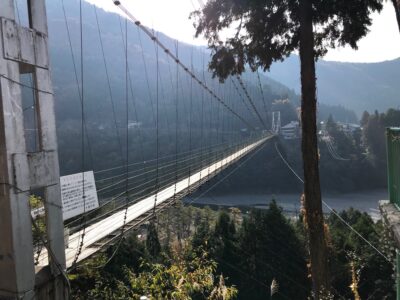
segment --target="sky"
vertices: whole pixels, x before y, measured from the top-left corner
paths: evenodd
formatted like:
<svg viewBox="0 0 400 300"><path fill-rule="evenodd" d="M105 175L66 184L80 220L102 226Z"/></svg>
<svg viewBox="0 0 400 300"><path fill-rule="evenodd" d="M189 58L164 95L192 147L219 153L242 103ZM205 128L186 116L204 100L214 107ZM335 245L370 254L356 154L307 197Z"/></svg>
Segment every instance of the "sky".
<svg viewBox="0 0 400 300"><path fill-rule="evenodd" d="M156 30L164 33L173 38L190 44L201 45L206 45L206 41L202 38L194 38L194 34L193 21L188 19L190 12L200 7L201 0L120 0L123 5L143 24ZM370 29L370 33L359 42L359 49L356 51L348 47L330 50L324 59L345 62L377 62L394 59L400 57L400 36L393 6L390 1L387 1L381 14L373 14L373 24ZM114 4L112 0L85 0L90 3L95 4L107 11L122 13Z"/></svg>

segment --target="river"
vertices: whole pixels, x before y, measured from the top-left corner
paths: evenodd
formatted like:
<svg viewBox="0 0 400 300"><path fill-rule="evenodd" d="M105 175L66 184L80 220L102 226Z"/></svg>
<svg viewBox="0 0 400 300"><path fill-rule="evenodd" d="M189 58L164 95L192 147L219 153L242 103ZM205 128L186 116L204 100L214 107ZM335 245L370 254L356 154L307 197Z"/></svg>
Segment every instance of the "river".
<svg viewBox="0 0 400 300"><path fill-rule="evenodd" d="M300 207L300 194L256 194L214 195L206 194L206 195L187 197L185 200L186 203L192 203L196 205L207 205L230 206L247 206L252 207L265 208L272 199L275 199L279 206L288 214L298 214ZM368 213L375 220L379 218L378 200L388 200L388 194L386 190L375 190L373 191L355 193L328 195L323 195L323 201L332 208L338 211L342 211L351 207L360 211ZM328 207L324 205L324 212L329 213Z"/></svg>

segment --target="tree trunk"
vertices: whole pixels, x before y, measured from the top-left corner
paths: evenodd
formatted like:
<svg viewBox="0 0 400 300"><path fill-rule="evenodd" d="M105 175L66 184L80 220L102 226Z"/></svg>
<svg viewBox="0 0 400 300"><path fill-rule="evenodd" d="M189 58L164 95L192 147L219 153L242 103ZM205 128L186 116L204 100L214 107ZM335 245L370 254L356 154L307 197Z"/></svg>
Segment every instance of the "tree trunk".
<svg viewBox="0 0 400 300"><path fill-rule="evenodd" d="M395 11L398 24L399 30L400 32L400 0L392 0L394 7Z"/></svg>
<svg viewBox="0 0 400 300"><path fill-rule="evenodd" d="M314 49L314 38L312 18L312 7L311 0L302 0L300 3L300 49L301 71L302 98L301 107L302 137L302 152L303 160L305 207L311 263L311 272L315 299L319 299L321 289L329 290L328 261L324 230L319 173L319 160L317 140L316 95L316 83Z"/></svg>

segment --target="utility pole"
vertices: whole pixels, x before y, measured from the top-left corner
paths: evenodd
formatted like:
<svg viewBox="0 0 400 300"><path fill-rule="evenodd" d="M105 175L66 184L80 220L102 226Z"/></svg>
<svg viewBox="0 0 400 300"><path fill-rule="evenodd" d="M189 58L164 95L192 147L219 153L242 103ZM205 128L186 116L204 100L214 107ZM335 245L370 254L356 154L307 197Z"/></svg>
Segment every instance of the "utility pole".
<svg viewBox="0 0 400 300"><path fill-rule="evenodd" d="M45 0L27 0L27 14L29 18L29 27L24 27L17 23L14 0L0 0L0 7L0 299L67 299L68 293L66 288L64 234L59 179L59 168L52 84L49 67L47 18ZM46 227L45 242L50 258L48 264L43 267L35 267L33 248L31 208L29 202L29 196L33 190L41 190L44 196L45 218ZM24 113L21 90L26 83L22 83L21 74L31 74L32 81L29 87L36 100L35 119L38 143L32 151L28 152L26 143L24 125Z"/></svg>

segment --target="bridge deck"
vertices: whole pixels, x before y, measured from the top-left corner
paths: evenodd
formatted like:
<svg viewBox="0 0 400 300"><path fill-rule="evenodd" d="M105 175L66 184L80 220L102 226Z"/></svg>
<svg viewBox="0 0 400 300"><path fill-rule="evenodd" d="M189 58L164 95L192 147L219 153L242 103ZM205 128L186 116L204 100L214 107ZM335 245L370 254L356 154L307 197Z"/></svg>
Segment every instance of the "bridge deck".
<svg viewBox="0 0 400 300"><path fill-rule="evenodd" d="M133 227L128 225L131 224L142 216L152 211L154 207L155 199L157 198L156 206L161 206L170 200L176 198L176 195L196 187L203 182L206 177L210 174L214 176L230 165L256 148L273 136L267 136L249 145L217 162L210 165L182 180L170 186L161 190L157 193L129 206L127 210L125 225L126 228ZM122 233L120 229L124 226L125 208L87 227L83 239L83 245L79 256L77 262L84 260L93 254L101 250L104 245L99 242L111 235L117 236ZM74 261L82 239L83 229L69 236L68 248L66 250L66 267L70 268ZM47 252L44 248L38 259L38 267L48 265L48 257Z"/></svg>

